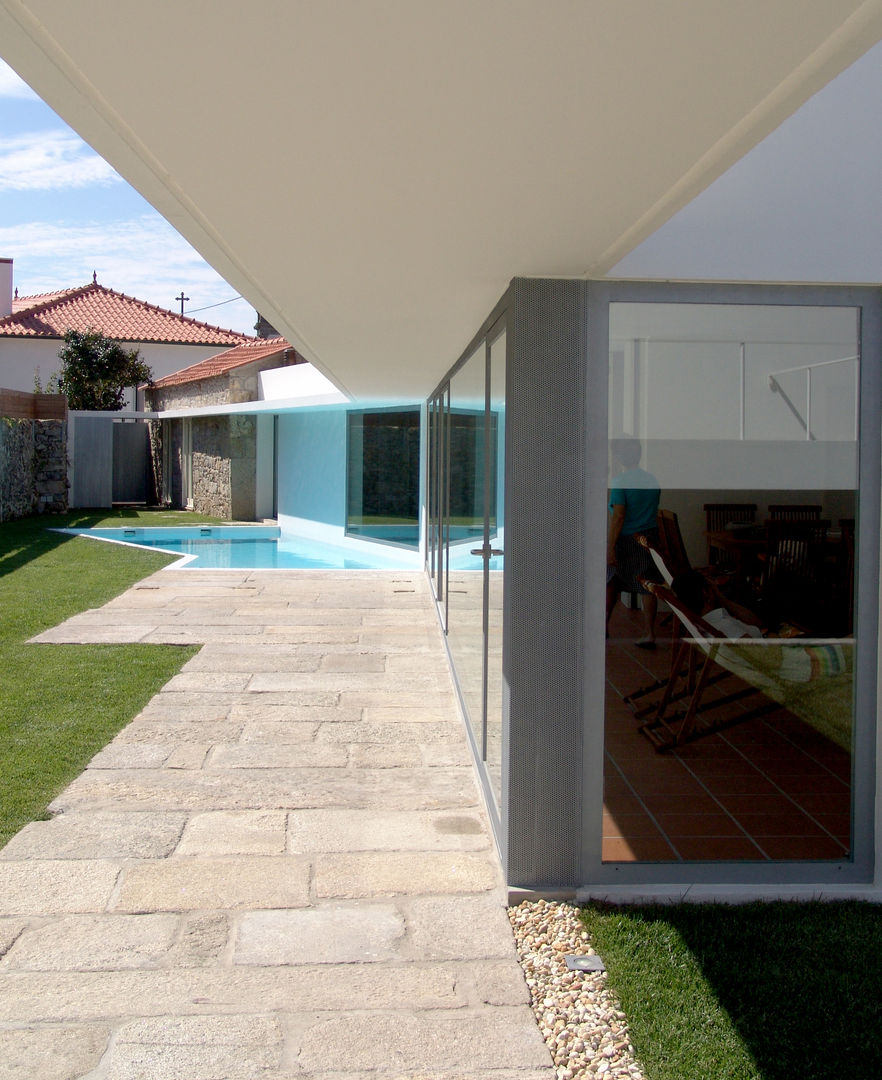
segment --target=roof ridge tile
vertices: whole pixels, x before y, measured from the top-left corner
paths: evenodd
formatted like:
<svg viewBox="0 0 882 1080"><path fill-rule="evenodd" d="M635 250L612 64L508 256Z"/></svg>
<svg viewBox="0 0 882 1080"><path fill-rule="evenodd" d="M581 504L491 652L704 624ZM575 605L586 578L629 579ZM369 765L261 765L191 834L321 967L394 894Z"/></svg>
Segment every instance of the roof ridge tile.
<svg viewBox="0 0 882 1080"><path fill-rule="evenodd" d="M172 311L94 282L85 285L51 294L36 294L40 302L30 306L22 306L20 302L12 313L0 319L0 336L21 337L61 338L67 329L95 329L116 340L141 343L224 345L233 346L259 340L241 332L216 326Z"/></svg>

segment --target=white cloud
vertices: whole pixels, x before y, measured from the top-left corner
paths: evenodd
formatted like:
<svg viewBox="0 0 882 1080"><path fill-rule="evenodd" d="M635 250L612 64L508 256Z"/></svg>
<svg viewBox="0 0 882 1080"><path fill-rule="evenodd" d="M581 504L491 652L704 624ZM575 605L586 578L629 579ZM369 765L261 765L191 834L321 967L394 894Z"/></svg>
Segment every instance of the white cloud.
<svg viewBox="0 0 882 1080"><path fill-rule="evenodd" d="M61 128L0 138L0 191L42 191L75 188L121 182L117 173L74 134Z"/></svg>
<svg viewBox="0 0 882 1080"><path fill-rule="evenodd" d="M158 216L147 215L122 221L34 222L0 228L0 256L14 259L14 280L22 296L90 283L95 270L99 284L171 310L181 310L174 298L182 292L191 299L185 305L185 314L217 326L253 334L254 308L243 299L230 301L237 294L168 223ZM214 304L222 305L205 310L193 311Z"/></svg>
<svg viewBox="0 0 882 1080"><path fill-rule="evenodd" d="M0 60L0 98L11 98L35 100L40 100L36 94L4 61Z"/></svg>

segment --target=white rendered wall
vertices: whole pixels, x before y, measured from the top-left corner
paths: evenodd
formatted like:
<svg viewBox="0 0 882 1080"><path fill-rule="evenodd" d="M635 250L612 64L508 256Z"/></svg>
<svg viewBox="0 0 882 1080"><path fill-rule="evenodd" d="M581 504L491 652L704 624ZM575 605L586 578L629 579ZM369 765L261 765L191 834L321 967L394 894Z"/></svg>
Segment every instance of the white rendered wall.
<svg viewBox="0 0 882 1080"><path fill-rule="evenodd" d="M299 399L316 405L344 403L347 399L336 386L311 364L305 363L270 369L259 373L259 400L288 400Z"/></svg>
<svg viewBox="0 0 882 1080"><path fill-rule="evenodd" d="M255 515L258 519L274 517L274 508L273 504L275 468L274 439L274 415L259 414L255 416L256 426L256 474Z"/></svg>
<svg viewBox="0 0 882 1080"><path fill-rule="evenodd" d="M58 352L64 343L59 339L0 338L0 388L31 392L34 388L34 378L38 374L44 389L48 379L59 370ZM206 345L192 345L122 342L126 349L138 348L141 359L151 367L154 377L159 378L176 372L226 350L228 346Z"/></svg>
<svg viewBox="0 0 882 1080"><path fill-rule="evenodd" d="M347 409L328 407L280 414L278 421L277 481L278 487L278 521L283 537L299 536L351 549L354 555L361 551L370 562L381 561L387 552L392 567L408 563L419 569L423 557L420 551L397 546L389 547L377 542L346 535L347 455Z"/></svg>
<svg viewBox="0 0 882 1080"><path fill-rule="evenodd" d="M283 534L293 534L338 543L342 541L346 517L346 413L344 409L329 408L280 414L278 430L278 518Z"/></svg>

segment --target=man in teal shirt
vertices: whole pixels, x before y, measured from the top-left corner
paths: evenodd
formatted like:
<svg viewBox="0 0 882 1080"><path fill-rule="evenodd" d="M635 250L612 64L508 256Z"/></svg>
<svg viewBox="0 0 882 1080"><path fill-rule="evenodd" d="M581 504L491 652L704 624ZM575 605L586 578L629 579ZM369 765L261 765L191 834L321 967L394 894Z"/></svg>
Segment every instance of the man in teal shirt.
<svg viewBox="0 0 882 1080"><path fill-rule="evenodd" d="M641 594L646 636L636 643L641 648L655 648L655 621L657 609L657 598L642 587L641 579L660 580L648 549L638 542L637 537L645 534L653 548L658 546L657 518L660 495L659 483L654 476L640 467L641 445L637 439L627 438L612 441L613 464L622 470L610 482L609 505L610 518L608 536L606 618L608 625L617 600L622 591Z"/></svg>

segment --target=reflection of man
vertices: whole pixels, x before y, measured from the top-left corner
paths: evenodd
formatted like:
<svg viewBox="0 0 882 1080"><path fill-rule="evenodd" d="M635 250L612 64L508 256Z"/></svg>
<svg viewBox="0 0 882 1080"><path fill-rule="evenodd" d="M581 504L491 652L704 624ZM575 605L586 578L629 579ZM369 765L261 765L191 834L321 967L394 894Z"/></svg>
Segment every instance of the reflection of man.
<svg viewBox="0 0 882 1080"><path fill-rule="evenodd" d="M610 519L608 536L606 613L607 627L617 599L622 591L641 594L646 636L636 643L641 648L655 648L655 621L658 600L642 586L639 579L660 580L649 550L637 541L638 535L645 535L653 547L658 547L657 517L660 494L659 484L654 476L640 467L641 445L635 438L612 440L613 468L620 470L610 483L609 504Z"/></svg>

